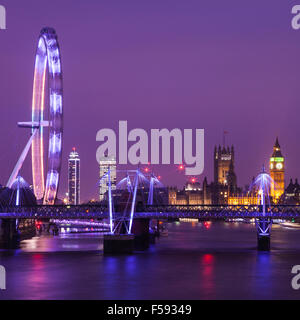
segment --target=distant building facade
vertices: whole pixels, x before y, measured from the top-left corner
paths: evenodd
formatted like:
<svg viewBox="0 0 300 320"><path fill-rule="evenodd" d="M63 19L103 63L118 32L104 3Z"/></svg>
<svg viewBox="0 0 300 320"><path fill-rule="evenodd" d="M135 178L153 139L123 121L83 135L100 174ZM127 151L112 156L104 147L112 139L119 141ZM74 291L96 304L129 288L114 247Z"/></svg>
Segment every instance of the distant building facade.
<svg viewBox="0 0 300 320"><path fill-rule="evenodd" d="M169 205L208 205L212 204L219 205L223 204L238 205L246 205L257 204L257 193L255 190L251 191L247 190L244 191L237 186L237 177L235 171L235 151L233 145L231 148L223 146L223 149L221 146L215 147L214 154L214 180L212 183L208 184L206 176L202 184L198 183L188 183L183 190L179 190L176 188L169 188Z"/></svg>
<svg viewBox="0 0 300 320"><path fill-rule="evenodd" d="M282 202L286 204L295 205L300 205L300 186L298 182L298 179L295 179L295 183L294 184L292 179L291 179L289 184L286 189L285 192L284 196L282 198Z"/></svg>
<svg viewBox="0 0 300 320"><path fill-rule="evenodd" d="M211 186L212 202L214 204L227 204L229 197L238 193L237 182L237 177L235 173L235 151L233 145L232 148L223 146L223 149L221 146L217 147L216 145L214 152L214 181Z"/></svg>
<svg viewBox="0 0 300 320"><path fill-rule="evenodd" d="M183 190L179 190L175 187L168 188L169 202L170 205L208 205L212 204L212 193L211 186L208 186L206 177L202 184L198 183L187 183Z"/></svg>
<svg viewBox="0 0 300 320"><path fill-rule="evenodd" d="M102 178L110 169L110 171L112 190L116 190L116 181L117 177L116 168L116 157L114 156L105 156L101 158L99 163L100 167L100 180L101 178L99 185L99 198L100 202L104 200L105 198L105 194L108 190L109 183L108 176L104 178Z"/></svg>
<svg viewBox="0 0 300 320"><path fill-rule="evenodd" d="M73 149L69 156L68 163L68 200L69 204L73 205L77 205L80 204L80 158L78 153L77 153L75 148L73 148Z"/></svg>
<svg viewBox="0 0 300 320"><path fill-rule="evenodd" d="M271 186L270 194L273 199L274 202L277 203L285 192L285 159L282 154L281 149L279 142L277 138L274 146L272 155L270 159L270 175L272 179Z"/></svg>
<svg viewBox="0 0 300 320"><path fill-rule="evenodd" d="M256 191L248 191L244 190L246 191L233 195L230 195L228 198L228 205L258 205L258 196Z"/></svg>
<svg viewBox="0 0 300 320"><path fill-rule="evenodd" d="M234 148L232 145L231 150L229 147L227 148L219 146L219 148L215 147L214 154L214 183L217 184L224 185L228 185L228 176L230 172L230 171L234 165Z"/></svg>

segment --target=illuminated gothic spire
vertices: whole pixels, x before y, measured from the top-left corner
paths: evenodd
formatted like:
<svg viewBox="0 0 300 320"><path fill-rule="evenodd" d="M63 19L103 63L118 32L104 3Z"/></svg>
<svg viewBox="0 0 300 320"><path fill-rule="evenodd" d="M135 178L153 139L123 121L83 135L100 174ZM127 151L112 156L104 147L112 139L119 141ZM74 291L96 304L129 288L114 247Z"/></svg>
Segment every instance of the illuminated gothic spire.
<svg viewBox="0 0 300 320"><path fill-rule="evenodd" d="M272 157L282 157L281 149L278 138L277 136L275 144L273 148L273 152Z"/></svg>

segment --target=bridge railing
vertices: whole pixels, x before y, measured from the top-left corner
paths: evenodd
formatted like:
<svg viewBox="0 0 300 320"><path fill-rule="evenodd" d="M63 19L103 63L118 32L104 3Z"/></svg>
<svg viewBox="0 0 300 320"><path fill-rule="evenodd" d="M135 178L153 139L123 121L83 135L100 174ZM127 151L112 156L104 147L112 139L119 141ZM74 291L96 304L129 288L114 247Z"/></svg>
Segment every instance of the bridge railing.
<svg viewBox="0 0 300 320"><path fill-rule="evenodd" d="M69 218L84 218L88 219L93 218L106 218L108 211L107 207L103 206L95 205L80 205L76 206L62 205L56 205L52 206L48 205L38 205L31 207L27 206L17 207L0 207L0 218L35 218L33 219L42 218L62 218L60 217Z"/></svg>
<svg viewBox="0 0 300 320"><path fill-rule="evenodd" d="M261 210L260 206L254 205L158 205L150 206L138 206L136 211L133 217L150 218L155 218L159 217L166 218L193 218L206 219L239 218L257 218L261 217ZM73 219L102 219L108 217L108 207L99 205L89 205L67 206L63 205L55 206L38 206L32 207L0 207L0 218L20 218L37 219L41 218L58 219L68 218ZM272 205L264 217L276 219L287 219L300 218L300 206L286 205Z"/></svg>
<svg viewBox="0 0 300 320"><path fill-rule="evenodd" d="M144 209L145 212L204 212L250 212L252 213L261 211L261 205L153 205L151 206L145 206ZM271 213L300 213L300 205L271 205L266 212Z"/></svg>

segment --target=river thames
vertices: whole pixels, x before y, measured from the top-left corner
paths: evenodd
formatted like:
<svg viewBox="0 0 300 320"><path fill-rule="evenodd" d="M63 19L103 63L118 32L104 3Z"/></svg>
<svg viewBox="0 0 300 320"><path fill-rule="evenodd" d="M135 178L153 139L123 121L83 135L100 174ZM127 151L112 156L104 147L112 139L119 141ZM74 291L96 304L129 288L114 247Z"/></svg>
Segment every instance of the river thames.
<svg viewBox="0 0 300 320"><path fill-rule="evenodd" d="M203 299L300 299L300 291L293 290L291 286L292 275L291 270L293 266L300 264L300 229L274 225L272 232L272 252L257 252L256 247L256 235L255 226L251 224L218 222L212 223L181 223L168 224L169 235L161 238L148 251L126 256L103 256L103 242L101 234L71 234L54 237L44 236L22 242L21 250L14 251L0 251L0 264L6 268L7 276L7 290L0 292L0 299L99 299L103 300L138 299L184 299L188 300Z"/></svg>

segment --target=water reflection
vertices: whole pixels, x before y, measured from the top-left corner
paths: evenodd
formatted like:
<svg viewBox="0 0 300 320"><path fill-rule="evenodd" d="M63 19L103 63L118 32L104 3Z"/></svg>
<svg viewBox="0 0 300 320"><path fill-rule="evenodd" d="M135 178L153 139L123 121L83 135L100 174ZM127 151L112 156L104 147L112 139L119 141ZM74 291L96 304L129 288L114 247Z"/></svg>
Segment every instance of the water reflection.
<svg viewBox="0 0 300 320"><path fill-rule="evenodd" d="M201 258L201 264L203 289L205 290L205 295L211 299L213 299L215 295L215 291L216 285L214 276L215 272L215 256L211 254L204 254Z"/></svg>
<svg viewBox="0 0 300 320"><path fill-rule="evenodd" d="M145 299L225 299L300 298L299 293L292 290L290 285L291 277L290 271L292 266L300 263L300 233L276 226L272 232L272 252L256 252L256 233L254 225L238 223L210 223L209 228L199 223L182 223L169 225L169 236L160 238L147 252L121 256L103 256L103 234L73 234L60 237L38 237L22 243L21 251L0 251L0 263L4 265L8 272L8 289L0 294L0 299Z"/></svg>
<svg viewBox="0 0 300 320"><path fill-rule="evenodd" d="M262 298L266 297L271 296L272 290L272 270L271 265L272 255L268 252L258 252L256 256L256 262L254 270L253 284L252 287L255 291L255 288L260 287L260 291L256 294Z"/></svg>

